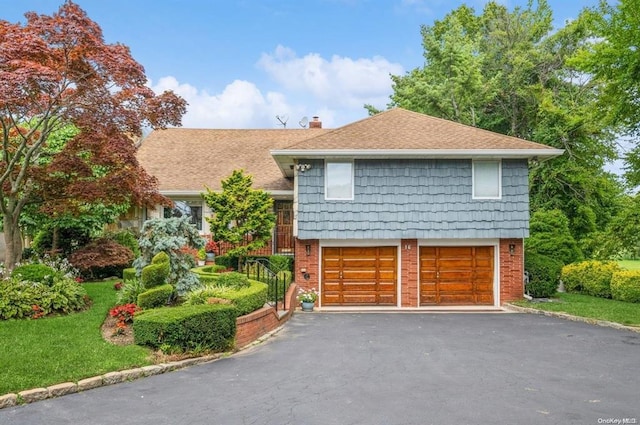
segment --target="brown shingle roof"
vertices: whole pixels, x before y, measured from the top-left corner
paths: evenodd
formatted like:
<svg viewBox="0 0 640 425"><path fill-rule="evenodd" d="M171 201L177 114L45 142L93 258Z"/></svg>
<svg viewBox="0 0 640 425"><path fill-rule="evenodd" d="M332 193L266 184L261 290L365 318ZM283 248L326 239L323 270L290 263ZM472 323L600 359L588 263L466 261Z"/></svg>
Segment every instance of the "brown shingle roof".
<svg viewBox="0 0 640 425"><path fill-rule="evenodd" d="M410 150L455 149L475 150L490 149L496 150L551 149L548 146L434 117L400 108L394 108L302 141L295 142L285 148L293 150L391 150L395 149Z"/></svg>
<svg viewBox="0 0 640 425"><path fill-rule="evenodd" d="M155 130L146 137L138 149L137 158L146 171L159 179L159 189L163 192L171 191L182 192L204 191L205 184L213 190L220 189L220 181L231 175L233 170L241 168L254 177L254 187L269 190L293 190L292 182L284 177L270 153L270 149L280 149L309 137L327 131L318 129L267 129L259 130L245 129L239 130L171 128L163 130Z"/></svg>

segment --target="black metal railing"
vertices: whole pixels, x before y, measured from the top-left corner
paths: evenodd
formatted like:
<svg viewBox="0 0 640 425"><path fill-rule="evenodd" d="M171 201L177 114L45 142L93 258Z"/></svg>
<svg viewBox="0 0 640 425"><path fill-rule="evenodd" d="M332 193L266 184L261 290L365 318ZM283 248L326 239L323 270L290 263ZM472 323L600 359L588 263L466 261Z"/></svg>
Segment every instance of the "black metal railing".
<svg viewBox="0 0 640 425"><path fill-rule="evenodd" d="M267 302L277 310L281 309L286 311L286 292L290 283L286 273L277 273L271 270L270 265L268 260L263 258L247 259L244 265L244 270L248 278L268 284L268 289Z"/></svg>

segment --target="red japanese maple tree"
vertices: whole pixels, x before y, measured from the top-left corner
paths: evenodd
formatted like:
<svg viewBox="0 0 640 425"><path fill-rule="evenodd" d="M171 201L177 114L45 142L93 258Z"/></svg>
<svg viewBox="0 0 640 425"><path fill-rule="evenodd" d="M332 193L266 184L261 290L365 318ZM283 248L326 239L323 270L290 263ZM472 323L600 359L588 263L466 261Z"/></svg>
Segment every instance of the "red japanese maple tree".
<svg viewBox="0 0 640 425"><path fill-rule="evenodd" d="M163 200L157 189L157 182L141 168L136 159L133 139L140 136L144 127L163 128L168 125L179 125L187 103L171 91L157 95L149 88L143 67L133 59L128 48L121 44L106 44L100 28L78 5L68 0L51 16L27 12L25 24L0 21L0 127L2 131L0 153L0 210L2 214L7 249L5 265L10 268L21 258L22 240L18 221L25 204L36 201L42 203L42 208L49 212L73 212L75 206L85 202L153 204ZM59 129L70 124L80 130L51 161L38 161L46 146L48 136Z"/></svg>

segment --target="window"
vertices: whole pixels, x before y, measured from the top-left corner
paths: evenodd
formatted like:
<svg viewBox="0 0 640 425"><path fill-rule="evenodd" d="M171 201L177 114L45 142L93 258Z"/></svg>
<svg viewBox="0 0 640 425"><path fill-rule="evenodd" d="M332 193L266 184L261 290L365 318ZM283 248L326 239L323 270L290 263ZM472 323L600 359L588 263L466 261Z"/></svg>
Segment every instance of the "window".
<svg viewBox="0 0 640 425"><path fill-rule="evenodd" d="M190 205L190 202L186 201L174 200L174 208L164 207L163 210L163 218L179 217L183 217L187 216L190 217L190 222L195 225L198 230L202 230L202 205Z"/></svg>
<svg viewBox="0 0 640 425"><path fill-rule="evenodd" d="M501 198L501 161L473 161L473 198L480 199L497 199Z"/></svg>
<svg viewBox="0 0 640 425"><path fill-rule="evenodd" d="M354 182L353 171L353 162L327 162L325 169L325 199L334 200L349 200L353 199Z"/></svg>

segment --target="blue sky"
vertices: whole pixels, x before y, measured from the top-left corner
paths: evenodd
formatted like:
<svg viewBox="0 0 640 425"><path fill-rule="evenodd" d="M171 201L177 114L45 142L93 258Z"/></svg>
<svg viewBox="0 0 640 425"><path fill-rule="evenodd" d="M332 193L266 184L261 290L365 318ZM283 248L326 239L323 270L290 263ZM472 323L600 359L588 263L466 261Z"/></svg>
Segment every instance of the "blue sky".
<svg viewBox="0 0 640 425"><path fill-rule="evenodd" d="M297 128L301 117L319 115L325 128L336 127L365 117L364 102L384 108L391 92L390 74L402 74L423 64L420 24L429 25L465 2L456 0L185 0L74 0L102 27L107 43L119 42L129 46L135 59L144 66L154 90L173 89L190 103L182 122L185 127L204 128L278 128L277 115L288 117L288 128ZM57 10L62 0L0 0L0 18L12 22L23 21L26 10L49 14ZM555 26L562 26L565 20L575 18L583 7L596 5L597 0L548 0L554 12ZM509 7L526 5L527 0L501 0ZM468 5L481 11L485 0L466 0Z"/></svg>

